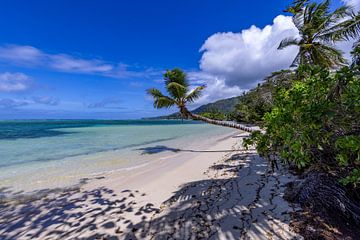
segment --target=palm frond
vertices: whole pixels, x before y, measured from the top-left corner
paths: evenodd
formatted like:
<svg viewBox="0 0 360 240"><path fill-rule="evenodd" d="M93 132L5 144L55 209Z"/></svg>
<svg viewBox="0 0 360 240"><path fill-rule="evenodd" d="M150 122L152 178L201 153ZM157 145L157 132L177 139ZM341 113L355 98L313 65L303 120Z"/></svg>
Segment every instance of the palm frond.
<svg viewBox="0 0 360 240"><path fill-rule="evenodd" d="M310 23L311 23L312 20L314 15L313 13L317 6L317 4L315 3L311 3L306 5L303 13L304 17L304 25L306 25Z"/></svg>
<svg viewBox="0 0 360 240"><path fill-rule="evenodd" d="M280 50L292 45L299 45L300 41L299 40L292 37L288 37L288 38L283 39L280 43L278 47L279 51Z"/></svg>
<svg viewBox="0 0 360 240"><path fill-rule="evenodd" d="M304 17L303 12L299 12L295 14L292 18L293 22L295 26L299 31L303 28L304 24Z"/></svg>
<svg viewBox="0 0 360 240"><path fill-rule="evenodd" d="M333 46L325 45L327 44L322 44L320 47L320 48L327 58L331 60L332 67L334 67L343 66L347 64L347 60L343 57L343 53L341 50L337 49Z"/></svg>
<svg viewBox="0 0 360 240"><path fill-rule="evenodd" d="M147 94L148 94L154 98L164 97L162 96L164 96L161 91L155 88L150 88L152 89L148 89L146 90Z"/></svg>
<svg viewBox="0 0 360 240"><path fill-rule="evenodd" d="M350 40L350 39L358 37L360 34L360 14L358 13L359 14L352 13L351 18L347 20L341 22L328 29L318 36L318 39L320 39L326 42L334 42L344 40Z"/></svg>
<svg viewBox="0 0 360 240"><path fill-rule="evenodd" d="M206 88L206 86L204 85L198 87L193 90L185 97L186 101L191 103L198 99L201 95L202 94L202 90Z"/></svg>
<svg viewBox="0 0 360 240"><path fill-rule="evenodd" d="M154 107L157 108L168 108L176 104L176 101L173 99L169 97L162 94L160 90L153 88L147 90L147 93L154 98Z"/></svg>
<svg viewBox="0 0 360 240"><path fill-rule="evenodd" d="M303 11L304 7L309 1L310 0L295 0L290 7L289 5L285 11L284 9L284 12L288 12L294 14L294 15L299 13Z"/></svg>
<svg viewBox="0 0 360 240"><path fill-rule="evenodd" d="M301 60L301 56L302 58L301 53L302 53L300 50L299 52L294 59L291 65L289 66L293 68L294 67L296 67L300 64Z"/></svg>
<svg viewBox="0 0 360 240"><path fill-rule="evenodd" d="M322 34L328 31L329 28L331 28L337 24L339 24L344 18L351 17L352 12L352 8L348 6L342 6L338 8L337 8L334 12L330 13L324 18L322 23L320 24L314 29L316 33L315 33L313 38L316 39L317 36Z"/></svg>
<svg viewBox="0 0 360 240"><path fill-rule="evenodd" d="M188 90L188 88L187 87L180 84L181 83L174 82L170 82L170 83L166 85L167 90L172 97L175 98L183 98L185 97Z"/></svg>
<svg viewBox="0 0 360 240"><path fill-rule="evenodd" d="M177 103L174 100L168 97L161 97L154 100L154 107L157 108L169 108L175 105Z"/></svg>
<svg viewBox="0 0 360 240"><path fill-rule="evenodd" d="M176 68L172 70L167 70L164 75L165 84L167 85L170 83L175 82L185 87L187 87L189 86L188 81L187 81L185 72L178 68Z"/></svg>
<svg viewBox="0 0 360 240"><path fill-rule="evenodd" d="M318 43L314 43L308 52L309 56L308 63L315 63L320 66L322 66L328 68L335 68L343 65L347 62L346 61L343 57L341 51L332 46Z"/></svg>

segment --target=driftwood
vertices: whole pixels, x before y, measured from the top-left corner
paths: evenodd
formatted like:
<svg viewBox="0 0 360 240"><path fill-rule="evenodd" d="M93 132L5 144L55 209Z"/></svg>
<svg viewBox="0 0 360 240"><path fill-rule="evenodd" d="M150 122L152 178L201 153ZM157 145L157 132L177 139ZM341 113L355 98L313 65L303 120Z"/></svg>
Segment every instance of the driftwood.
<svg viewBox="0 0 360 240"><path fill-rule="evenodd" d="M316 212L321 212L336 218L340 217L344 220L360 226L360 203L353 200L348 196L343 186L335 179L323 173L313 172L307 174L305 178L289 183L285 192L284 197L287 201L294 202L301 204L303 207L307 207Z"/></svg>

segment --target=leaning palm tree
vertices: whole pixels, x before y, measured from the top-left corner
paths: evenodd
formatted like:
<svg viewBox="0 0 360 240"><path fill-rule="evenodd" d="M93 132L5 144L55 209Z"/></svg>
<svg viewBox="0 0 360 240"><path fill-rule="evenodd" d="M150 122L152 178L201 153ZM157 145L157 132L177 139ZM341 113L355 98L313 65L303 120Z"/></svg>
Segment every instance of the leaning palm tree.
<svg viewBox="0 0 360 240"><path fill-rule="evenodd" d="M299 46L299 51L292 64L291 67L297 66L300 64L314 64L329 68L335 68L346 64L346 60L342 57L342 52L335 47L334 44L339 41L349 40L358 36L360 32L360 18L359 14L355 14L351 6L342 6L333 11L330 11L330 1L328 0L321 3L309 3L308 0L298 0L286 11L293 14L293 20L294 24L299 31L300 38L296 38L292 37L284 39L279 45L278 49L283 49L289 46Z"/></svg>
<svg viewBox="0 0 360 240"><path fill-rule="evenodd" d="M200 120L205 122L211 124L234 128L250 132L252 131L252 129L243 125L235 123L222 121L206 118L206 117L191 113L187 108L187 104L192 103L200 97L202 93L202 90L207 86L203 85L197 87L191 91L189 91L189 84L185 73L181 69L175 68L176 69L165 71L164 78L166 89L170 96L163 95L160 90L153 88L147 90L148 94L154 98L154 108L169 108L175 106L177 106L182 117L187 119L188 118L195 120Z"/></svg>

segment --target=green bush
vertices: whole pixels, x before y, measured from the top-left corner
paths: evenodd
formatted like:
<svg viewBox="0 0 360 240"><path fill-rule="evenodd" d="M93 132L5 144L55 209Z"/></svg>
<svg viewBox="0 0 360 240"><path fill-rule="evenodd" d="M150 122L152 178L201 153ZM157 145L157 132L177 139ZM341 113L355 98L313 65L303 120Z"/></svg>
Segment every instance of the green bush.
<svg viewBox="0 0 360 240"><path fill-rule="evenodd" d="M273 83L266 82L266 83L259 85L254 89L242 95L239 102L236 106L236 110L233 114L233 116L237 121L242 122L254 123L258 123L262 121L264 115L271 110L272 106L272 98L274 87Z"/></svg>
<svg viewBox="0 0 360 240"><path fill-rule="evenodd" d="M272 161L278 157L284 162L295 165L300 169L311 168L318 168L344 178L341 183L355 185L360 183L360 87L360 80L347 66L333 73L319 67L299 66L297 77L290 88L277 88L274 98L274 105L271 111L264 115L264 127L265 133L256 132L252 134L250 138L245 140L245 147L256 143L258 152Z"/></svg>
<svg viewBox="0 0 360 240"><path fill-rule="evenodd" d="M209 112L201 113L200 115L204 117L216 120L226 120L227 118L225 114L217 110L213 110Z"/></svg>

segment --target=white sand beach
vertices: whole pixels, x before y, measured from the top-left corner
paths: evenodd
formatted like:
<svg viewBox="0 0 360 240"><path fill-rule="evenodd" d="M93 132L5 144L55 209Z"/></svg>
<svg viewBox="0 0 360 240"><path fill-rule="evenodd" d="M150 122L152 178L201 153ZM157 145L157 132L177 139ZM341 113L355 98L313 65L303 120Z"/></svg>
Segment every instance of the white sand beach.
<svg viewBox="0 0 360 240"><path fill-rule="evenodd" d="M171 154L138 168L120 172L117 171L90 179L78 188L48 194L44 197L15 203L14 201L3 203L0 209L0 239L302 239L289 228L290 214L298 208L288 204L282 197L286 183L294 178L283 169L278 170L273 174L267 172L268 168L266 161L258 156L254 150L245 151L240 144L245 134L236 132L218 139L210 145L203 143L202 148L169 150Z"/></svg>

